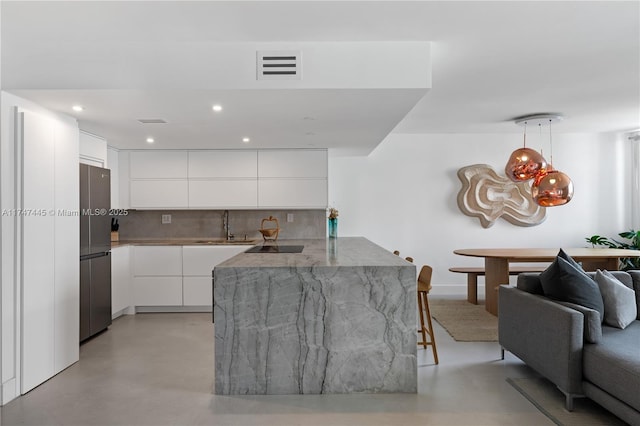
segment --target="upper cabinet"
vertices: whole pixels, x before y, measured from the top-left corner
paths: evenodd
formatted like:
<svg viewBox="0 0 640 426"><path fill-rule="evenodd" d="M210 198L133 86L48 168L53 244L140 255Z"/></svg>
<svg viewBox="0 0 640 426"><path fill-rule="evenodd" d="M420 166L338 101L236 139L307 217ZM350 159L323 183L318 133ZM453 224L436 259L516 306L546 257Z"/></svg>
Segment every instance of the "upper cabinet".
<svg viewBox="0 0 640 426"><path fill-rule="evenodd" d="M327 150L301 150L266 150L258 152L258 178L327 178Z"/></svg>
<svg viewBox="0 0 640 426"><path fill-rule="evenodd" d="M189 202L189 208L255 208L257 204L257 152L253 150L237 151L221 151L192 151L188 152Z"/></svg>
<svg viewBox="0 0 640 426"><path fill-rule="evenodd" d="M188 184L187 180L188 170L188 156L186 151L132 151L129 160L130 186L130 208L154 209L173 208L188 208Z"/></svg>
<svg viewBox="0 0 640 426"><path fill-rule="evenodd" d="M240 178L257 178L257 152L252 150L238 151L190 151L188 154L188 179L215 178L227 179Z"/></svg>
<svg viewBox="0 0 640 426"><path fill-rule="evenodd" d="M79 131L79 163L87 164L98 167L108 168L107 141L103 138L84 131Z"/></svg>
<svg viewBox="0 0 640 426"><path fill-rule="evenodd" d="M137 179L186 179L188 175L188 157L187 152L181 151L133 151L130 155L130 177L132 180Z"/></svg>
<svg viewBox="0 0 640 426"><path fill-rule="evenodd" d="M158 209L176 209L187 208L200 209L311 208L325 208L327 204L327 151L318 149L300 149L296 150L236 150L166 151L131 151L129 157L129 196L131 208Z"/></svg>
<svg viewBox="0 0 640 426"><path fill-rule="evenodd" d="M325 208L327 204L327 150L303 150L272 150L258 151L258 207L271 208Z"/></svg>

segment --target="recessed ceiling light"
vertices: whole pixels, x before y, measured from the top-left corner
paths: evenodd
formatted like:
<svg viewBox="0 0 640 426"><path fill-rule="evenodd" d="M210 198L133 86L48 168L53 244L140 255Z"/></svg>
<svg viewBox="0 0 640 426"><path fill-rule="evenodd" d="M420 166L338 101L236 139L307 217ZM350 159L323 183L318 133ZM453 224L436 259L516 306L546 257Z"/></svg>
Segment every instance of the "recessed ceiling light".
<svg viewBox="0 0 640 426"><path fill-rule="evenodd" d="M222 106L220 105L213 105L212 109L216 112L220 112L222 110Z"/></svg>
<svg viewBox="0 0 640 426"><path fill-rule="evenodd" d="M154 143L154 139L152 137L148 137L146 140L147 143Z"/></svg>
<svg viewBox="0 0 640 426"><path fill-rule="evenodd" d="M77 112L82 112L84 110L83 106L79 105L76 105L72 106L72 109Z"/></svg>
<svg viewBox="0 0 640 426"><path fill-rule="evenodd" d="M250 142L250 138L246 137L244 137L243 139L242 137L242 142L246 143Z"/></svg>

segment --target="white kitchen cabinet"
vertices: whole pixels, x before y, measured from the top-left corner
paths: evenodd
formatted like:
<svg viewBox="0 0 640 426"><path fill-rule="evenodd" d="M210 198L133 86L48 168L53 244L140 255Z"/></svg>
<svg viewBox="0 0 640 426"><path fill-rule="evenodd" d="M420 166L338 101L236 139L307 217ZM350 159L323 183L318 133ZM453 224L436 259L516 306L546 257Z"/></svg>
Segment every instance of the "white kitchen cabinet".
<svg viewBox="0 0 640 426"><path fill-rule="evenodd" d="M182 246L134 246L132 263L133 277L133 297L135 306L182 306Z"/></svg>
<svg viewBox="0 0 640 426"><path fill-rule="evenodd" d="M188 208L188 185L187 178L188 156L186 151L132 151L129 155L129 173L130 185L129 190L130 208L153 209L182 208Z"/></svg>
<svg viewBox="0 0 640 426"><path fill-rule="evenodd" d="M196 307L202 308L197 310L210 311L212 307L212 271L216 265L252 247L251 245L221 245L211 246L196 245L192 246L131 246L131 295L129 301L124 300L124 289L117 290L123 293L119 302L114 295L113 312L118 312L132 304L133 306L145 308L151 307L155 311L164 306L169 307L171 311L180 310L180 307L189 307L191 312ZM126 250L122 247L112 251L114 257L111 264L125 265ZM126 267L117 272L124 276Z"/></svg>
<svg viewBox="0 0 640 426"><path fill-rule="evenodd" d="M258 178L327 178L327 150L315 150L300 149L296 150L262 150L258 152Z"/></svg>
<svg viewBox="0 0 640 426"><path fill-rule="evenodd" d="M188 208L188 184L187 180L132 180L130 186L130 208L149 209L184 208Z"/></svg>
<svg viewBox="0 0 640 426"><path fill-rule="evenodd" d="M131 246L122 246L120 247L112 248L111 252L112 282L112 315L118 314L132 306L131 275Z"/></svg>
<svg viewBox="0 0 640 426"><path fill-rule="evenodd" d="M54 216L25 215L22 219L22 238L21 245L23 253L21 276L22 298L22 386L21 393L25 393L46 380L54 374L54 344L55 286L53 280L55 269L54 257L55 241ZM54 195L54 126L52 121L27 112L22 112L23 131L22 146L23 150L22 173L23 209L46 209L45 211L55 208Z"/></svg>
<svg viewBox="0 0 640 426"><path fill-rule="evenodd" d="M79 226L78 217L72 213L77 211L79 203L78 192L79 181L78 158L79 153L77 124L46 117L27 111L19 111L17 107L16 148L22 153L16 175L20 202L15 206L25 212L16 218L19 235L18 249L19 263L19 283L21 295L20 324L21 387L20 392L24 394L78 360L79 354L79 266Z"/></svg>
<svg viewBox="0 0 640 426"><path fill-rule="evenodd" d="M183 302L185 306L212 306L212 271L216 265L232 257L249 249L252 245L242 245L234 246L183 246Z"/></svg>
<svg viewBox="0 0 640 426"><path fill-rule="evenodd" d="M134 301L136 306L182 306L183 302L182 297L182 277L167 277L155 276L153 277L134 277Z"/></svg>
<svg viewBox="0 0 640 426"><path fill-rule="evenodd" d="M257 151L220 151L189 151L189 208L257 208Z"/></svg>
<svg viewBox="0 0 640 426"><path fill-rule="evenodd" d="M214 150L192 151L130 151L128 157L129 182L127 207L142 209L176 209L191 208L195 209L264 208L327 208L327 180L328 154L326 149L302 149L284 150ZM121 157L120 168L126 167Z"/></svg>
<svg viewBox="0 0 640 426"><path fill-rule="evenodd" d="M182 246L134 246L133 271L133 276L182 276Z"/></svg>
<svg viewBox="0 0 640 426"><path fill-rule="evenodd" d="M79 271L78 262L80 251L78 242L80 233L79 220L77 216L60 214L59 212L66 211L76 212L79 208L79 181L78 152L79 131L78 127L55 125L55 168L54 185L56 214L55 219L55 324L56 336L55 340L54 369L56 373L68 367L79 359L79 336L76 332L79 328Z"/></svg>
<svg viewBox="0 0 640 426"><path fill-rule="evenodd" d="M183 277L183 306L203 306L212 307L212 277L193 277Z"/></svg>
<svg viewBox="0 0 640 426"><path fill-rule="evenodd" d="M253 150L240 151L236 151L214 150L216 151L190 151L188 157L188 175L189 179L197 178L222 178L226 179L237 178L257 178L257 151Z"/></svg>
<svg viewBox="0 0 640 426"><path fill-rule="evenodd" d="M188 196L190 208L217 208L221 209L234 208L256 208L258 197L258 186L257 179L233 180L229 179L219 180L197 180L191 179L189 182L189 192Z"/></svg>
<svg viewBox="0 0 640 426"><path fill-rule="evenodd" d="M327 189L327 150L303 150L272 150L258 151L258 207L263 208L326 208L328 200Z"/></svg>
<svg viewBox="0 0 640 426"><path fill-rule="evenodd" d="M188 174L187 172L188 166L188 156L186 151L132 151L130 154L130 179L186 179Z"/></svg>
<svg viewBox="0 0 640 426"><path fill-rule="evenodd" d="M258 203L261 208L269 207L278 208L326 208L327 204L327 179L260 179L258 187Z"/></svg>
<svg viewBox="0 0 640 426"><path fill-rule="evenodd" d="M218 264L238 254L243 252L252 247L252 245L221 245L217 246L183 246L183 276L206 276L211 277L213 268Z"/></svg>
<svg viewBox="0 0 640 426"><path fill-rule="evenodd" d="M107 140L103 138L84 131L79 131L79 156L80 163L86 164L98 167L108 168Z"/></svg>

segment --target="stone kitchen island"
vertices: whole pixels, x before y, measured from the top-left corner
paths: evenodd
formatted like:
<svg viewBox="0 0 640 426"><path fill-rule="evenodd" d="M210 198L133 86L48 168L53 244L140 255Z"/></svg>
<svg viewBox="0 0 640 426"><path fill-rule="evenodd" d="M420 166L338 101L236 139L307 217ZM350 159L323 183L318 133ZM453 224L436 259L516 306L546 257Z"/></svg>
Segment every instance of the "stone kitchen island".
<svg viewBox="0 0 640 426"><path fill-rule="evenodd" d="M416 297L416 267L362 237L353 238L289 240L279 241L277 247L282 252L242 253L214 267L215 394L296 394L417 392ZM285 253L287 246L303 246L302 253Z"/></svg>

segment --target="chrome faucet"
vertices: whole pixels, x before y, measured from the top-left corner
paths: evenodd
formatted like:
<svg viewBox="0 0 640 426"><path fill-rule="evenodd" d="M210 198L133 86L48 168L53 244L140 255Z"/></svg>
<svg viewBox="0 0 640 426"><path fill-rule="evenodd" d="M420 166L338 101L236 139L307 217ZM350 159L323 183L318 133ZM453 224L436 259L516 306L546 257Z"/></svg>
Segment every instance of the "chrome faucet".
<svg viewBox="0 0 640 426"><path fill-rule="evenodd" d="M223 216L223 228L226 235L226 240L228 241L233 240L234 236L231 232L230 228L229 219L229 211L225 209Z"/></svg>

